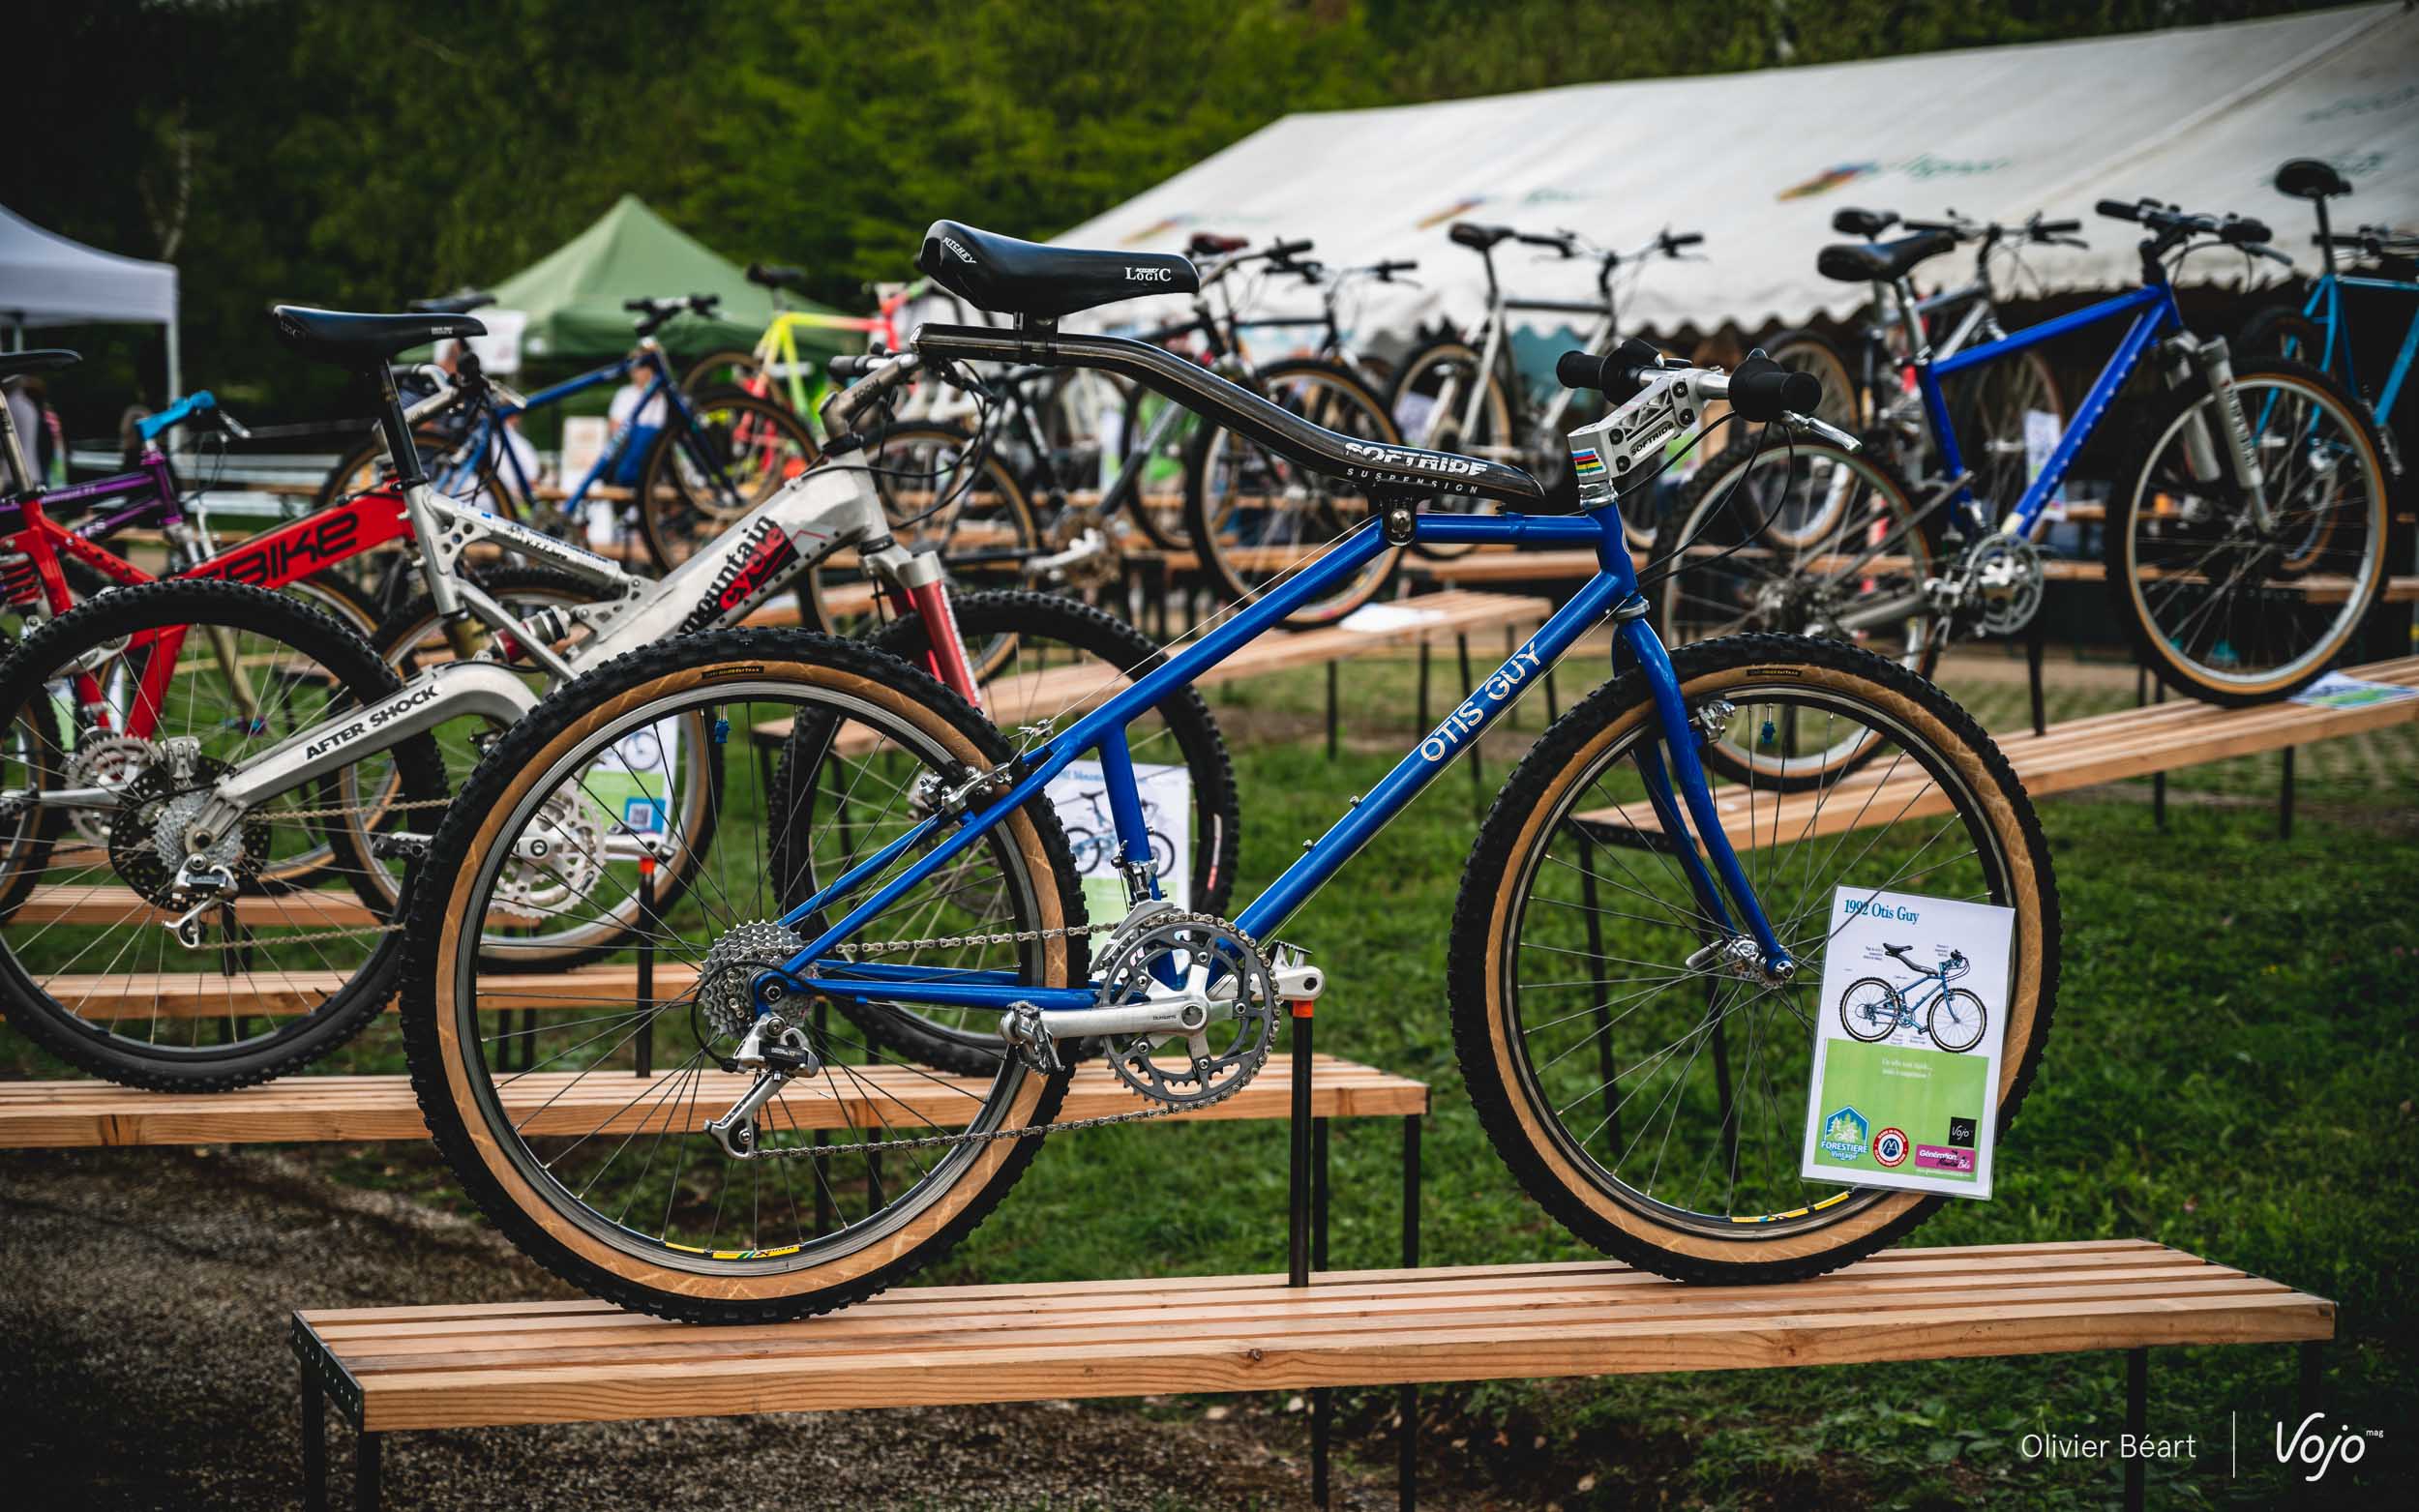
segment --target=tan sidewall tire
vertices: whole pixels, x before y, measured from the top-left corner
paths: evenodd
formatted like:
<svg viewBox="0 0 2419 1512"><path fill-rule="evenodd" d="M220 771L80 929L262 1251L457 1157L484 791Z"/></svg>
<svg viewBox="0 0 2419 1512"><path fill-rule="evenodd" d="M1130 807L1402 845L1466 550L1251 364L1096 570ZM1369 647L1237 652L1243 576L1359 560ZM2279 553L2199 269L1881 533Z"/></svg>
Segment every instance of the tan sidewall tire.
<svg viewBox="0 0 2419 1512"><path fill-rule="evenodd" d="M1609 1198L1574 1162L1522 1096L1515 1004L1506 992L1501 963L1512 952L1510 904L1521 879L1508 867L1488 919L1485 1019L1493 1072L1528 1144L1568 1194L1602 1221L1656 1248L1720 1263L1754 1263L1800 1259L1848 1247L1890 1227L1937 1198L1893 1192L1833 1223L1799 1232L1772 1230L1770 1237L1750 1238L1758 1230L1743 1224L1742 1241L1713 1239L1695 1230L1663 1225ZM1923 706L1881 685L1825 666L1760 661L1701 675L1683 686L1691 703L1749 682L1852 689L1954 757L1951 764L1981 801L2006 858L2012 896L2024 897L2039 887L2022 823L1979 756ZM2044 922L2038 913L2019 912L2000 1095L2004 1120L2036 1030L2045 985ZM1562 811L1577 780L1612 746L1653 719L1652 704L1642 701L1626 710L1568 758L1533 808L1509 852L1516 862L1534 853L1544 823Z"/></svg>
<svg viewBox="0 0 2419 1512"><path fill-rule="evenodd" d="M434 1036L447 1087L473 1153L508 1201L579 1260L632 1284L664 1292L717 1301L771 1301L848 1285L891 1264L934 1238L985 1192L1024 1141L990 1141L930 1208L882 1240L806 1270L719 1275L658 1265L606 1244L559 1213L502 1149L480 1115L476 1080L486 1074L465 1057L456 988L464 931L460 926L476 868L465 864L444 904L446 928L434 955ZM781 664L768 659L751 680L791 674L894 714L972 768L988 766L988 756L913 697L867 677L807 663ZM549 744L553 751L576 745L642 704L719 681L712 667L689 668L650 681L598 704ZM1019 810L997 830L1013 844L1037 880L1035 928L1063 926L1049 850L1029 815ZM484 854L525 791L525 782L553 765L542 756L507 787L475 833L467 855ZM1053 1089L1050 1080L1023 1070L1001 1127L1023 1127L1035 1119ZM1065 943L1047 943L1045 985L1069 986Z"/></svg>

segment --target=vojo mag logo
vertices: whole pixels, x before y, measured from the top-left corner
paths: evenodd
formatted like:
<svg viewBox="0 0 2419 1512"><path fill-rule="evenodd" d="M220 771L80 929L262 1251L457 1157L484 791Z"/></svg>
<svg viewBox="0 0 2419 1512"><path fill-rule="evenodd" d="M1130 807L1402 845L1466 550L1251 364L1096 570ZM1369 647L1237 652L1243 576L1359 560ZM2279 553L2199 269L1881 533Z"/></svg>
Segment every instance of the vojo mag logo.
<svg viewBox="0 0 2419 1512"><path fill-rule="evenodd" d="M1868 1147L1869 1121L1853 1107L1845 1107L1832 1113L1826 1120L1818 1143L1823 1154L1836 1162L1851 1162L1863 1156Z"/></svg>

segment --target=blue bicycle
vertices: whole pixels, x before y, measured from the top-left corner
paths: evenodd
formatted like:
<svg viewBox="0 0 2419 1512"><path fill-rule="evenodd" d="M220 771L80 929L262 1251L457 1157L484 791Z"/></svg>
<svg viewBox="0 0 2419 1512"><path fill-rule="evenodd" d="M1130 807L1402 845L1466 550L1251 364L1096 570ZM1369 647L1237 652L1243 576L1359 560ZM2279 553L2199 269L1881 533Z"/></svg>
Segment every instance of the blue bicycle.
<svg viewBox="0 0 2419 1512"><path fill-rule="evenodd" d="M1881 458L1819 439L1730 452L1702 470L1657 538L1657 555L1685 560L1654 601L1662 634L1674 643L1757 629L1847 639L1925 674L1953 638L2017 633L2041 610L2046 572L2034 543L2076 460L2116 412L2120 391L2147 360L2165 392L2126 412L2140 442L2117 466L2105 515L2104 574L2117 613L2144 663L2170 688L2213 703L2241 704L2286 697L2318 677L2351 642L2386 578L2388 471L2374 429L2352 395L2316 369L2272 360L2234 362L2225 341L2192 336L2177 310L2168 265L2195 250L2223 246L2268 256L2269 228L2256 221L2195 214L2149 201L2101 203L2101 214L2141 225L2139 287L2002 338L1936 357L1926 345L1911 274L1958 243L1947 229L1825 249L1818 267L1838 282L1871 282L1883 306L1898 310L1929 433L1923 481L1913 486ZM1961 375L2094 330L2116 335L2115 349L2068 425L2043 414L2020 498L1981 496L1943 384ZM1809 765L1793 746L1787 760L1810 782L1827 781L1868 756L1865 746L1845 744ZM1774 756L1735 745L1714 752L1717 768L1734 775Z"/></svg>
<svg viewBox="0 0 2419 1512"><path fill-rule="evenodd" d="M1964 1052L1979 1045L1987 1025L1987 1011L1979 995L1968 990L1948 985L1970 971L1970 961L1955 949L1929 969L1911 960L1908 946L1884 943L1883 950L1918 974L1918 983L1903 988L1879 977L1858 978L1844 990L1837 1009L1842 1025L1856 1040L1880 1042L1901 1027L1922 1026L1923 1032L1944 1052Z"/></svg>
<svg viewBox="0 0 2419 1512"><path fill-rule="evenodd" d="M2419 235L2380 225L2363 225L2349 234L2333 232L2326 200L2352 193L2352 186L2326 162L2298 158L2281 165L2274 182L2281 193L2311 201L2319 226L2313 240L2322 252L2323 268L2301 308L2273 306L2247 322L2235 344L2247 354L2279 356L2335 375L2370 402L2391 466L2401 471L2392 426L2395 403L2419 353L2419 306L2414 306L2382 385L2372 389L2360 380L2344 309L2344 289L2419 297L2419 282L2413 280L2414 259L2419 259ZM2346 274L2338 267L2338 251L2356 252L2366 263L2364 270Z"/></svg>
<svg viewBox="0 0 2419 1512"><path fill-rule="evenodd" d="M803 422L776 400L732 388L684 391L656 334L681 313L712 314L720 297L694 294L681 300L629 299L624 306L634 316L634 349L622 358L523 397L491 380L465 388L479 397L471 405L434 415L418 429L423 465L435 489L574 540L582 538L591 499L620 502L658 570L669 571L821 458L819 447ZM597 388L624 382L642 371L648 378L631 419L615 428L584 475L550 502L541 497L531 454L512 429L520 417ZM374 485L388 469L381 438L373 434L334 468L320 490L323 504ZM414 310L444 311L493 301L480 294L414 302Z"/></svg>
<svg viewBox="0 0 2419 1512"><path fill-rule="evenodd" d="M1763 361L1725 373L1665 363L1642 343L1564 358L1561 381L1604 395L1610 414L1568 438L1580 511L1541 516L1538 480L1494 460L1378 444L1326 430L1157 347L1058 329L1060 315L1196 281L1182 257L1035 247L942 221L929 232L920 265L974 307L1016 317L1015 329L933 326L825 407L826 433L843 437L917 372L990 362L1091 368L1144 384L1327 481L1354 519L1258 597L1122 687L1005 736L922 673L860 645L789 631L701 635L658 644L567 687L501 740L454 804L417 877L404 1018L415 1084L436 1139L466 1189L514 1241L577 1285L634 1307L702 1321L763 1320L842 1307L929 1265L984 1218L1034 1157L1041 1134L1194 1112L1246 1086L1269 1055L1278 1024L1337 982L1349 1002L1398 1012L1406 984L1347 958L1313 964L1279 932L1343 868L1587 634L1611 626L1613 675L1554 722L1510 773L1466 861L1444 959L1454 1037L1468 1091L1502 1158L1551 1216L1605 1252L1676 1277L1752 1282L1812 1275L1867 1254L1920 1223L1937 1200L1809 1180L1799 1173L1822 968L1843 886L1864 897L1893 886L2006 904L2017 919L2001 1108L2014 1109L2036 1067L2055 994L2059 922L2049 856L2025 793L1984 730L1907 669L1840 643L1756 635L1667 650L1654 631L1610 481L1689 434L1717 399L1777 430L1806 424L1820 384ZM1600 570L1232 920L1175 909L1160 898L1125 726L1292 614L1419 541L1594 550ZM732 764L716 796L731 811L677 915L653 934L654 980L676 991L633 1001L627 979L556 978L535 1009L477 940L502 876L567 843L548 828L558 795L611 770L619 734L687 713L730 730L786 728L776 761ZM1731 728L1776 724L1868 738L1891 755L1892 785L1864 799L1708 776L1700 754ZM1079 757L1100 761L1130 907L1094 922L1045 787ZM884 1025L931 1016L992 1025L987 1071L951 1077L905 1056ZM1077 1061L1094 1053L1139 1101L1057 1122ZM808 486L870 489L842 455ZM1502 515L1419 508L1439 493L1499 506ZM1350 905L1382 909L1396 893L1383 881Z"/></svg>

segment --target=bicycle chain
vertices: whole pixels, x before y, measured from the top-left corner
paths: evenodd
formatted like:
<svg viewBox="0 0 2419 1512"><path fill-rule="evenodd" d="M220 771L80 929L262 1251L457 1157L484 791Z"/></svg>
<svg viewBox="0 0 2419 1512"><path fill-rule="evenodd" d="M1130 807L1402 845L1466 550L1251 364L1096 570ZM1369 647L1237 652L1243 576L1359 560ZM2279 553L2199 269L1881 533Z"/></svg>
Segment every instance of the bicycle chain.
<svg viewBox="0 0 2419 1512"><path fill-rule="evenodd" d="M907 1139L837 1144L757 1147L753 1158L821 1158L842 1155L996 1142L1156 1119L1205 1110L1236 1094L1245 1082L1239 1081L1220 1095L1191 1104L1164 1104L1124 1112L989 1132L931 1135ZM865 942L836 949L849 957L898 953L905 950L971 943L996 944L1038 942L1045 939L1093 935L1117 931L1125 921L998 934L915 940Z"/></svg>

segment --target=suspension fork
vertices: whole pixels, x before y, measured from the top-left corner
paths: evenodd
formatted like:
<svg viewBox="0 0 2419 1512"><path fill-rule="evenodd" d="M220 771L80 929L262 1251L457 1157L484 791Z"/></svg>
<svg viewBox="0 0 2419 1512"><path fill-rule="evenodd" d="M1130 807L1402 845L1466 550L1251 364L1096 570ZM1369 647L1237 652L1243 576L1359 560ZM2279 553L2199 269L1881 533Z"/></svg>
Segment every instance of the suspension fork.
<svg viewBox="0 0 2419 1512"><path fill-rule="evenodd" d="M2196 379L2207 389L2214 403L2188 411L2184 438L2188 460L2195 476L2212 481L2229 479L2249 502L2253 522L2263 532L2274 529L2277 520L2264 493L2264 474L2235 382L2228 347L2223 338L2196 339L2180 335L2165 343L2165 374L2171 387L2183 388Z"/></svg>
<svg viewBox="0 0 2419 1512"><path fill-rule="evenodd" d="M1723 828L1696 748L1696 734L1668 654L1647 620L1648 601L1635 595L1614 610L1617 648L1627 649L1645 673L1660 727L1660 743L1641 743L1636 756L1651 805L1688 880L1700 910L1726 938L1745 934L1761 953L1764 973L1784 980L1795 972L1796 963L1777 938Z"/></svg>

